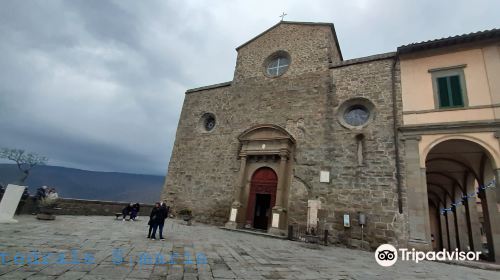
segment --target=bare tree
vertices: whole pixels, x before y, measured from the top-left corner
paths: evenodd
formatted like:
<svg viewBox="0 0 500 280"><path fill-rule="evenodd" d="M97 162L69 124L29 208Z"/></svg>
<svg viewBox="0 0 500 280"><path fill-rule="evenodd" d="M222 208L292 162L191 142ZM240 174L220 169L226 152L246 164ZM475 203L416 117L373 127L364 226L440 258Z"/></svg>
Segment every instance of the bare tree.
<svg viewBox="0 0 500 280"><path fill-rule="evenodd" d="M19 149L0 148L0 158L7 159L15 162L19 170L24 176L19 180L21 184L25 182L29 175L32 168L38 165L45 165L48 161L48 157L41 156L35 153L27 153L25 150Z"/></svg>

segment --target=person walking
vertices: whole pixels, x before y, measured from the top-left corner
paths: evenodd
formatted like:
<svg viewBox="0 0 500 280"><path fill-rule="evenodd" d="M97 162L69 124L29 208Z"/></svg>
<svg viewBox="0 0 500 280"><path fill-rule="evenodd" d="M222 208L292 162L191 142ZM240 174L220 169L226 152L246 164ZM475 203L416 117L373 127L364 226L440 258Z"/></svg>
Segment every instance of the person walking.
<svg viewBox="0 0 500 280"><path fill-rule="evenodd" d="M160 204L158 201L153 208L150 214L150 219L148 223L149 227L148 238L150 238L154 240L156 240L156 232L158 228L159 224L159 220L160 221L162 217L161 216Z"/></svg>
<svg viewBox="0 0 500 280"><path fill-rule="evenodd" d="M164 200L161 204L160 209L160 214L161 218L160 218L158 226L159 228L159 236L160 240L164 240L163 234L163 230L166 217L167 218L168 218L169 210L169 206L167 206L165 201Z"/></svg>

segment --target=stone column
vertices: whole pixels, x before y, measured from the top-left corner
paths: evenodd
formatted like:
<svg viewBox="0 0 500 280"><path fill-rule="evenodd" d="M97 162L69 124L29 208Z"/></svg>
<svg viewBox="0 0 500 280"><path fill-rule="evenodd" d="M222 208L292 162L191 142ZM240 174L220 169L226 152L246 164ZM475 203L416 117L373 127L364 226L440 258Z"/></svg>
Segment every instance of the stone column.
<svg viewBox="0 0 500 280"><path fill-rule="evenodd" d="M456 229L455 220L455 216L453 211L447 211L446 214L447 214L448 224L448 232L450 243L450 250L454 250L457 248Z"/></svg>
<svg viewBox="0 0 500 280"><path fill-rule="evenodd" d="M245 187L247 156L246 154L240 154L240 166L238 182L235 188L234 193L233 202L231 207L229 221L225 225L225 227L234 229L237 228L237 224L236 220L242 205L241 202L241 190Z"/></svg>
<svg viewBox="0 0 500 280"><path fill-rule="evenodd" d="M423 207L422 209L424 213L424 218L423 223L425 230L425 237L429 245L428 246L427 250L432 250L432 244L431 231L430 220L429 205L428 200L429 200L428 196L427 175L426 168L420 168L421 174L421 180L420 197L423 201Z"/></svg>
<svg viewBox="0 0 500 280"><path fill-rule="evenodd" d="M464 199L464 205L468 210L469 215L468 216L469 221L470 225L472 246L471 250L476 251L482 251L482 241L480 229L481 229L481 225L479 221L479 217L477 209L477 199L475 195L473 198ZM468 176L466 182L465 186L466 194L471 194L476 192L475 183L476 185L476 180L474 176Z"/></svg>
<svg viewBox="0 0 500 280"><path fill-rule="evenodd" d="M460 232L459 217L459 213L457 210L456 206L452 206L453 220L454 228L455 232L455 242L456 242L455 246L460 250L462 250L461 246L460 237L461 237Z"/></svg>
<svg viewBox="0 0 500 280"><path fill-rule="evenodd" d="M482 247L481 235L480 230L481 226L479 221L479 217L477 211L477 206L476 199L475 197L473 198L469 198L464 206L468 208L469 214L470 223L472 235L472 244L474 248L470 248L472 249L470 250L479 251L483 248Z"/></svg>
<svg viewBox="0 0 500 280"><path fill-rule="evenodd" d="M444 215L440 212L439 214L440 224L440 236L439 236L441 244L441 249L447 248L447 237L448 239L446 232L446 223Z"/></svg>
<svg viewBox="0 0 500 280"><path fill-rule="evenodd" d="M422 138L419 136L407 136L405 139L405 162L406 178L409 224L409 239L408 243L409 247L427 251L432 250L432 247L430 237L430 224L428 206L427 189L425 172L425 168L420 168L419 142Z"/></svg>
<svg viewBox="0 0 500 280"><path fill-rule="evenodd" d="M445 211L442 215L444 220L443 227L444 227L443 232L446 237L444 240L443 238L444 246L442 246L448 250L451 250L451 243L449 231L449 225L447 211Z"/></svg>
<svg viewBox="0 0 500 280"><path fill-rule="evenodd" d="M472 231L470 214L469 203L467 199L462 198L462 205L460 206L461 214L462 212L461 217L463 217L462 221L465 226L467 230L467 232L466 239L464 236L463 243L462 241L463 247L462 248L465 252L467 249L473 252L474 248L473 231ZM465 193L464 196L466 195Z"/></svg>
<svg viewBox="0 0 500 280"><path fill-rule="evenodd" d="M443 241L442 222L442 216L439 209L439 202L438 204L435 215L437 215L437 223L438 227L437 230L437 234L434 238L435 241L434 241L437 246L436 247L437 250L441 250L444 248Z"/></svg>
<svg viewBox="0 0 500 280"><path fill-rule="evenodd" d="M480 195L483 211L485 229L487 237L489 250L491 252L493 252L490 257L490 261L494 261L500 264L500 215L498 212L496 191L500 186L500 169L496 169L494 172L495 174L496 186L485 189L480 191ZM484 182L487 184L490 182Z"/></svg>
<svg viewBox="0 0 500 280"><path fill-rule="evenodd" d="M276 196L276 200L275 205L272 210L272 219L271 228L269 229L269 233L274 234L280 235L284 235L284 230L279 226L282 225L284 221L282 220L285 209L283 207L283 198L285 193L286 181L286 169L288 158L287 152L280 152L280 161L278 173L278 182Z"/></svg>
<svg viewBox="0 0 500 280"><path fill-rule="evenodd" d="M465 211L465 207L462 205L457 209L458 217L458 222L461 233L460 240L460 247L462 251L466 251L470 250L471 246L470 247L469 232L468 224Z"/></svg>

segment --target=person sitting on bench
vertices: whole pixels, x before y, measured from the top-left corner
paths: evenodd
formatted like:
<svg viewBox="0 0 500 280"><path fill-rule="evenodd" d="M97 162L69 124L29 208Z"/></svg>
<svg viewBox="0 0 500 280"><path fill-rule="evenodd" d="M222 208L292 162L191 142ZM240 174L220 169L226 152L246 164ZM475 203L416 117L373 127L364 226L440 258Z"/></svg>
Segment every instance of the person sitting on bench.
<svg viewBox="0 0 500 280"><path fill-rule="evenodd" d="M131 203L125 207L122 211L123 221L125 221L127 215L131 215L132 211L132 208L133 204Z"/></svg>
<svg viewBox="0 0 500 280"><path fill-rule="evenodd" d="M131 212L130 216L131 220L135 221L135 220L138 215L140 208L140 207L139 203L135 203L137 204L132 205Z"/></svg>

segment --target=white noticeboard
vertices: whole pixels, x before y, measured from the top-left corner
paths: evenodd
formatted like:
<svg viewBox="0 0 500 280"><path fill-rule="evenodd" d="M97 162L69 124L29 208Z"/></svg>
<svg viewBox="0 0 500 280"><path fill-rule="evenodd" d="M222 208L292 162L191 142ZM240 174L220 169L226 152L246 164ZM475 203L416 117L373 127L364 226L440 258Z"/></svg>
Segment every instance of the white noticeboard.
<svg viewBox="0 0 500 280"><path fill-rule="evenodd" d="M321 201L319 200L308 200L308 209L307 224L308 228L309 228L313 227L317 229L318 223L318 210L321 209Z"/></svg>
<svg viewBox="0 0 500 280"><path fill-rule="evenodd" d="M280 215L277 213L273 213L272 220L272 227L277 228L279 227L279 219Z"/></svg>
<svg viewBox="0 0 500 280"><path fill-rule="evenodd" d="M330 172L326 171L320 171L320 182L323 183L329 183L330 181Z"/></svg>
<svg viewBox="0 0 500 280"><path fill-rule="evenodd" d="M235 222L236 220L237 213L237 209L236 208L232 208L231 211L230 216L230 220L231 222Z"/></svg>
<svg viewBox="0 0 500 280"><path fill-rule="evenodd" d="M350 227L350 219L349 214L345 213L347 214L344 214L343 219L344 217L343 221L344 219L344 227Z"/></svg>
<svg viewBox="0 0 500 280"><path fill-rule="evenodd" d="M17 208L25 188L24 186L21 186L9 184L6 190L0 203L0 223L17 223L17 220L13 219L13 217Z"/></svg>

